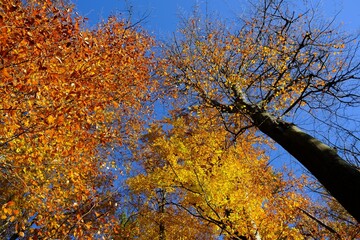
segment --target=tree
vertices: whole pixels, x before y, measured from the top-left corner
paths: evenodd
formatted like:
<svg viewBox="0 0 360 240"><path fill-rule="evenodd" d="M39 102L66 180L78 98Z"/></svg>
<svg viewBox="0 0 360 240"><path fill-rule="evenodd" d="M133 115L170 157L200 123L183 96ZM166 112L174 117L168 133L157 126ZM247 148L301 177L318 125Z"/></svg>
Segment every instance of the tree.
<svg viewBox="0 0 360 240"><path fill-rule="evenodd" d="M290 172L285 170L281 173L277 173L270 167L268 158L258 145L263 141L261 137L255 137L253 131L246 135L239 136L236 142L231 141L231 135L222 125L222 121L216 117L216 112L212 110L178 116L165 120L166 129L161 129L164 123L154 124L143 138L144 145L136 151L134 157L143 169L143 173L130 178L127 183L135 196L141 196L142 202L136 216L141 233L141 237L147 239L205 239L198 234L203 233L209 234L206 239L212 239L219 235L223 235L227 239L301 239L305 237L317 239L322 238L343 238L354 239L359 236L358 227L355 223L351 224L345 220L346 215L342 214L343 220L327 218L327 213L340 213L335 208L327 209L312 201L303 191L304 186L311 184L304 178L293 177Z"/></svg>
<svg viewBox="0 0 360 240"><path fill-rule="evenodd" d="M351 164L341 157L335 149L300 129L291 119L300 114L310 113L310 117L316 115L316 110L321 109L331 112L339 119L347 119L346 115L337 115L346 107L359 107L358 83L360 66L357 57L358 43L354 43L354 39L332 28L330 23L315 21L316 13L312 9L300 12L290 9L284 0L267 0L252 5L253 13L239 20L238 30L234 31L222 24L212 22L208 19L203 20L197 16L193 17L180 29L181 35L166 51L166 68L159 74L166 78L169 85L178 88L190 98L193 104L217 109L220 117L236 136L254 126L285 149L313 174L332 196L336 198L345 209L360 222L360 214L359 199L360 173L356 164L357 134L346 130L343 122L329 127L342 130L344 137L354 139L353 152L350 148L344 149L354 156ZM233 121L235 115L244 123L236 126ZM316 119L321 119L321 115L317 115ZM324 119L323 122L334 123Z"/></svg>
<svg viewBox="0 0 360 240"><path fill-rule="evenodd" d="M116 209L114 202L118 194L113 193L112 184L115 178L105 167L112 167L112 163L108 160L108 154L114 146L119 146L132 137L140 128L141 111L146 111L146 102L149 98L149 93L157 82L150 79L150 70L153 65L153 58L150 51L153 41L142 31L128 22L112 17L92 31L81 28L83 19L72 13L72 7L60 1L26 1L6 0L0 2L0 184L0 237L15 239L20 236L48 238L62 238L70 236L83 239L93 238L100 228L103 237L111 226Z"/></svg>

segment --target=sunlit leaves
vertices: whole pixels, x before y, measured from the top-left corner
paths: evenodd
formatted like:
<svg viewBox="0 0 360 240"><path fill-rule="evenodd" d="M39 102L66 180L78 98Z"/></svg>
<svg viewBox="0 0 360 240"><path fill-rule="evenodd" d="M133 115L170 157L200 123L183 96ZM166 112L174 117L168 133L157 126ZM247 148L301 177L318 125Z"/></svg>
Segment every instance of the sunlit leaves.
<svg viewBox="0 0 360 240"><path fill-rule="evenodd" d="M282 120L287 118L302 106L306 106L304 113L320 108L330 112L334 105L340 111L342 105L349 106L357 102L358 94L352 83L359 71L359 64L355 61L358 47L350 43L351 38L343 33L331 28L331 23L317 22L314 17L317 13L312 9L300 14L301 9L290 9L286 1L254 1L252 14L243 14L232 27L213 20L196 15L186 19L173 44L164 50L166 67L158 72L165 78L167 84L189 101L184 104L191 113L197 112L193 109L216 109L218 117L233 136L241 139L241 134L255 127L277 142L294 156L329 189L340 185L326 181L335 177L325 171L317 171L329 161L325 151L318 154L308 151L306 156L315 156L312 162L302 154L313 146L312 137L304 139L305 147L299 148L291 141L302 134L291 134L292 124ZM333 237L349 227L344 220L342 230L325 230ZM327 223L320 224L322 220L316 223L323 229L332 224L328 217L320 217L320 219L327 218ZM334 125L329 124L331 129L345 129L334 121ZM289 203L288 207L299 210L300 206L296 203ZM316 217L311 218L304 209L302 217L309 218L316 222ZM353 190L349 190L346 199L352 199ZM289 235L293 237L300 233L299 228ZM344 196L343 192L339 194L331 193L339 199ZM350 229L357 228L356 224L350 223ZM352 208L356 209L356 203L351 201ZM344 187L351 184L350 180L344 183ZM314 236L325 234L314 231ZM192 178L187 175L179 181ZM295 214L291 212L292 220L296 219ZM168 147L167 143L163 143L162 147ZM337 208L327 210L337 212ZM272 234L270 239L278 238ZM226 171L230 173L234 166ZM320 160L315 167L315 160ZM170 137L167 142L172 142ZM172 150L166 156L171 155ZM320 116L318 120L323 121Z"/></svg>
<svg viewBox="0 0 360 240"><path fill-rule="evenodd" d="M168 121L172 126L170 130L164 131L155 125L146 136L147 145L138 153L137 157L144 168L145 173L128 180L133 193L145 195L145 202L152 211L144 214L148 221L160 215L177 217L178 212L185 212L190 217L197 217L200 224L210 224L208 230L215 234L223 233L228 236L237 237L244 236L252 239L258 234L264 238L291 237L300 237L299 231L291 225L296 223L295 219L300 217L299 207L306 208L307 200L297 192L302 186L301 180L291 180L285 181L281 175L275 173L268 165L267 158L259 148L254 147L255 141L250 136L237 139L236 144L229 141L229 133L221 127L221 122L215 120L213 113L209 115L202 113L198 116L185 116ZM162 214L157 208L151 208L153 202L157 202L159 198L159 189L167 194L164 199L166 207ZM172 222L164 221L165 229L174 227ZM184 219L183 225L187 224Z"/></svg>
<svg viewBox="0 0 360 240"><path fill-rule="evenodd" d="M82 18L72 13L71 6L51 1L3 1L0 6L0 57L0 71L1 75L0 92L0 151L1 185L2 197L0 201L3 207L2 219L26 223L23 233L44 237L57 238L68 235L83 238L85 234L90 234L89 225L97 226L100 222L90 218L98 218L91 210L101 205L103 196L98 196L101 186L111 186L111 176L107 176L101 168L102 164L106 160L99 150L120 145L139 129L140 111L145 110L144 103L149 98L149 92L155 85L155 81L151 81L149 72L153 64L152 56L149 51L153 41L143 32L114 17L103 23L95 31L83 30L81 24ZM16 203L17 209L13 210L5 206L9 202ZM103 209L110 211L112 207Z"/></svg>
<svg viewBox="0 0 360 240"><path fill-rule="evenodd" d="M349 237L354 240L359 234L357 225L338 206L327 199L323 199L319 202L306 194L306 189L313 184L305 176L296 176L285 168L280 173L271 168L267 157L261 149L262 138L254 136L252 131L239 136L235 143L231 139L231 135L216 117L216 112L206 110L188 114L175 115L159 124L154 124L143 138L143 146L134 152L134 159L141 166L143 171L128 180L134 204L137 208L133 221L139 224L136 236L143 238L157 238L163 234L172 238L181 236L185 239L194 239L200 232L208 234L207 239L221 234L229 238L255 238L275 239L279 238L300 239L310 235L314 238L329 237ZM185 227L188 231L182 232Z"/></svg>
<svg viewBox="0 0 360 240"><path fill-rule="evenodd" d="M295 239L305 236L351 236L358 237L355 227L337 205L329 201L329 206L312 203L302 192L307 179L296 177L286 170L280 175L269 166L268 158L259 147L266 141L249 127L253 123L246 113L254 106L280 117L299 102L309 89L320 92L327 87L330 79L346 67L340 59L346 46L344 40L322 40L332 36L330 32L314 30L310 33L301 27L306 20L303 16L292 16L293 28L287 28L287 19L283 16L261 19L257 16L245 22L238 32L207 21L202 25L198 18L191 18L186 27L181 30L182 36L159 62L157 71L153 71L154 61L151 51L153 40L145 32L116 17L111 17L93 30L83 29L81 17L60 1L4 1L0 3L0 198L0 234L4 237L16 237L54 239L72 238L81 239L106 238L125 239L152 239L161 238L176 239L211 239L221 235L234 238ZM159 90L156 80L149 73L158 73L176 106L191 106L152 126L141 139L139 133L145 126L141 119L147 112L147 101L154 90ZM115 178L108 169L116 169L116 162L109 159L109 154L124 143L131 143L133 165L129 163L124 170L132 175L128 178L129 193L123 206L118 206L118 195L112 191ZM192 102L175 102L180 95L188 97ZM202 106L192 105L197 100L204 102Z"/></svg>

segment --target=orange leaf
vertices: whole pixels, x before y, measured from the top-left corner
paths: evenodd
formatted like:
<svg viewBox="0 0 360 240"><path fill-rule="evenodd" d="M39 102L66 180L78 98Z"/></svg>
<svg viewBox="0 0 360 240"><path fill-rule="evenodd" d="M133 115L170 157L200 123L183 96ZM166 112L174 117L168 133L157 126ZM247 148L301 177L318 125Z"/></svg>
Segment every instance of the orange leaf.
<svg viewBox="0 0 360 240"><path fill-rule="evenodd" d="M14 209L13 212L14 215L17 215L21 212L17 209Z"/></svg>

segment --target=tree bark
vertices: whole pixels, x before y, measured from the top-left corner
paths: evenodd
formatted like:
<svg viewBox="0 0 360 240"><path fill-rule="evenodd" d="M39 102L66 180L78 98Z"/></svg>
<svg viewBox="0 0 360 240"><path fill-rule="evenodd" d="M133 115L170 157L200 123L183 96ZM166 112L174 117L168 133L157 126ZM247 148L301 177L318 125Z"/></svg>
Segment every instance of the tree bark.
<svg viewBox="0 0 360 240"><path fill-rule="evenodd" d="M19 234L15 233L8 239L11 240L15 240L19 238Z"/></svg>
<svg viewBox="0 0 360 240"><path fill-rule="evenodd" d="M359 223L360 221L360 170L348 163L339 156L334 149L323 143L317 139L305 133L293 124L275 118L264 111L256 109L251 109L249 115L260 130L279 144L302 164L306 168L310 171L329 192Z"/></svg>
<svg viewBox="0 0 360 240"><path fill-rule="evenodd" d="M160 222L159 225L159 240L166 240L165 225L165 223L163 219L165 211L166 198L165 197L165 192L164 190L160 190L160 197L161 199L159 205L159 212L161 216Z"/></svg>

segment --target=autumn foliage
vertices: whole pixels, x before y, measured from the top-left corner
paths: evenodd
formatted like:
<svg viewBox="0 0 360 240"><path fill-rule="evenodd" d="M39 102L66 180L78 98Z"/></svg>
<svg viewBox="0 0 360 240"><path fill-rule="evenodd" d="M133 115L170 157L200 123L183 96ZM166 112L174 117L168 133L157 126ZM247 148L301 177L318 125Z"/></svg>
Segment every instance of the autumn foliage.
<svg viewBox="0 0 360 240"><path fill-rule="evenodd" d="M311 9L303 11L290 8L286 1L269 0L271 1L257 1L249 5L252 9L231 26L196 13L183 21L183 25L172 43L164 49L166 67L159 73L173 89L179 89L187 98L186 107L197 106L216 109L219 117L235 137L253 128L278 144L300 162L354 218L360 221L359 195L360 175L358 164L358 155L357 119L345 115L359 106L359 93L356 83L360 75L360 65L358 59L358 42L348 35L332 27L331 23L316 22L316 11ZM320 133L312 135L305 130L308 126L303 121L315 121L319 133L324 129L325 134ZM335 151L337 141L341 142L341 152ZM351 124L353 131L348 129Z"/></svg>
<svg viewBox="0 0 360 240"><path fill-rule="evenodd" d="M222 122L216 116L216 112L198 111L197 114L176 115L162 123L168 125L168 130L161 129L161 125L153 125L144 137L145 146L136 153L135 158L143 167L143 173L129 179L128 183L134 194L142 199L137 218L140 224L141 234L137 236L141 239L165 239L158 236L166 236L166 239L204 239L204 235L200 238L199 233L208 234L205 239L216 239L216 236L222 235L227 239L303 239L305 235L317 238L326 237L330 238L343 237L355 238L358 234L356 224L349 224L342 220L328 218L329 213L346 218L346 214L338 213L339 206L326 207L313 201L306 191L306 187L312 186L312 182L305 177L296 177L288 170L284 169L282 174L277 172L269 165L268 158L258 145L267 143L252 133L241 135L236 142L231 141L231 134L224 127Z"/></svg>
<svg viewBox="0 0 360 240"><path fill-rule="evenodd" d="M308 103L302 99L310 90L320 92L329 87L327 81L347 67L339 58L344 52L344 41L323 41L324 37L333 36L330 32L316 32L311 37L301 30L302 16L298 16L297 36L287 37L287 28L270 19L268 28L258 29L260 18L247 22L237 34L207 22L206 30L202 29L198 18L191 18L181 32L182 36L156 60L153 50L156 42L143 30L126 19L111 17L92 30L84 28L85 19L73 11L73 7L61 1L41 0L3 0L0 6L0 238L13 239L219 239L355 239L360 237L359 226L337 202L326 194L319 200L308 190L318 187L317 182L284 168L280 171L271 167L270 158L265 150L273 147L272 143L258 133L250 112L258 108L280 118L286 116L297 107ZM162 97L165 102L161 103L169 115L159 120L149 119L153 101Z"/></svg>
<svg viewBox="0 0 360 240"><path fill-rule="evenodd" d="M200 223L211 226L208 230L215 236L223 233L227 236L236 238L245 237L251 239L259 235L267 239L273 239L281 236L290 238L299 235L296 229L291 229L286 223L294 222L299 214L298 208L306 203L306 199L300 196L294 189L296 183L292 186L290 182L283 181L281 175L275 173L267 163L267 158L259 148L253 147L255 139L250 136L239 139L236 143L229 142L229 134L213 116L200 113L199 117L187 115L167 121L173 127L168 131L163 131L157 126L152 127L146 136L147 144L136 159L141 159L145 172L128 181L135 193L146 195L146 203L149 209L154 201L160 205L159 196L160 189L165 196L164 203L166 207L163 212L153 210L150 219L155 219L161 216L166 217L176 215L177 211L187 213L188 217L176 220L186 227L189 218L197 217ZM172 222L165 221L164 228L169 239L174 239L178 232L171 232ZM188 235L183 239L195 239ZM177 218L171 217L173 222Z"/></svg>
<svg viewBox="0 0 360 240"><path fill-rule="evenodd" d="M144 109L143 104L149 97L148 93L154 85L150 79L149 70L154 62L149 51L153 41L146 34L129 27L126 22L113 17L93 31L82 29L82 18L73 14L71 7L47 1L2 1L0 5L0 72L1 76L0 89L0 170L1 194L0 203L1 231L22 235L54 238L66 235L84 238L83 233L99 225L100 221L107 213L94 215L94 209L98 207L106 196L100 196L99 192L105 192L112 179L101 170L108 164L106 158L99 156L110 150L112 146L121 144L138 129L140 110Z"/></svg>

